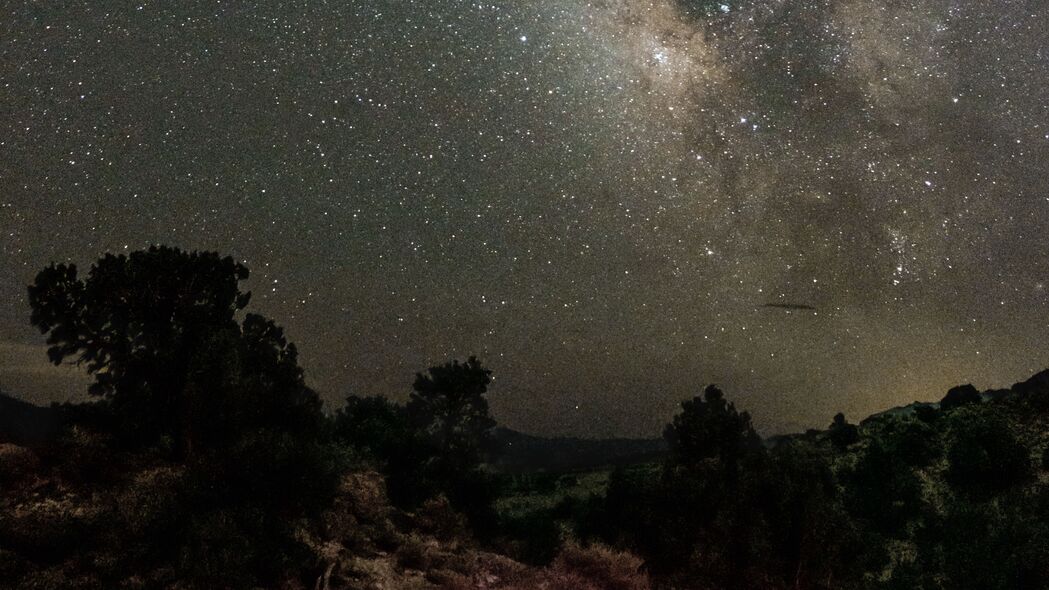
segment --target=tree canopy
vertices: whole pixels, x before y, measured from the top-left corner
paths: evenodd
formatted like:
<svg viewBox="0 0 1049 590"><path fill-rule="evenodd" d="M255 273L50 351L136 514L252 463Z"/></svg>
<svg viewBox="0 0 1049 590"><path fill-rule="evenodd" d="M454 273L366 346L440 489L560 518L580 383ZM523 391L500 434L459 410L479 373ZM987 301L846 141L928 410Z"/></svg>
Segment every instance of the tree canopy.
<svg viewBox="0 0 1049 590"><path fill-rule="evenodd" d="M82 280L74 264L52 264L41 271L28 289L32 324L47 336L49 358L55 365L68 360L83 365L95 379L88 392L108 400L123 419L123 435L144 442L163 435L171 438L182 457L191 452L195 440L230 430L229 419L277 425L316 414L320 407L315 395L306 388L294 345L286 341L281 328L262 316L248 313L241 324L235 316L248 305L250 294L239 290L239 283L250 276L247 268L231 259L211 252L188 252L175 248L154 246L146 250L100 257Z"/></svg>

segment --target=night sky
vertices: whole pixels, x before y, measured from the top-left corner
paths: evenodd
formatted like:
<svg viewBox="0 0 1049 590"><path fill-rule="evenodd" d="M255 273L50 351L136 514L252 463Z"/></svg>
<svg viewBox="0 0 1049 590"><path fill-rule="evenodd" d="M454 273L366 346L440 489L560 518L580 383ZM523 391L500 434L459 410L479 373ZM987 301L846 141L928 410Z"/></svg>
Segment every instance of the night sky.
<svg viewBox="0 0 1049 590"><path fill-rule="evenodd" d="M380 0L91 2L6 2L0 10L0 386L38 402L71 399L84 389L74 369L47 367L42 337L29 325L25 286L51 260L87 265L102 253L164 244L229 253L252 269L253 309L277 320L299 346L310 383L333 404L351 393L406 398L415 370L475 353L495 371L492 412L504 425L541 434L657 436L680 401L716 381L766 434L826 425L839 409L853 419L904 402L939 399L950 385L1008 386L1049 364L1049 4L1041 0L782 0L709 2L694 0Z"/></svg>

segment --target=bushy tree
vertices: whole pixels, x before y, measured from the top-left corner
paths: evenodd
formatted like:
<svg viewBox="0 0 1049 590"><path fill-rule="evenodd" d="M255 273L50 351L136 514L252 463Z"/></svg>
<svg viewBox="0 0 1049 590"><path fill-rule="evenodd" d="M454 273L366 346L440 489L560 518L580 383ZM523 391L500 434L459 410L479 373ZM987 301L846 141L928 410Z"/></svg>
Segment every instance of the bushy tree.
<svg viewBox="0 0 1049 590"><path fill-rule="evenodd" d="M664 436L669 448L671 465L687 467L709 460L715 460L724 471L731 475L738 469L740 461L762 449L761 440L753 428L749 414L745 412L738 412L733 404L725 399L723 392L713 384L706 388L702 397L697 396L681 403L682 411L674 417L664 430Z"/></svg>
<svg viewBox="0 0 1049 590"><path fill-rule="evenodd" d="M96 378L88 393L108 399L125 417L124 432L146 440L160 434L170 436L183 456L189 453L193 444L188 427L194 419L187 395L187 383L194 356L213 335L238 330L235 314L246 306L251 295L240 291L237 284L248 277L248 269L229 258L213 253L185 252L176 248L154 247L126 255L107 254L94 263L85 279L80 280L75 264L54 264L42 270L28 290L32 323L47 335L48 356L55 365L69 359L83 366Z"/></svg>
<svg viewBox="0 0 1049 590"><path fill-rule="evenodd" d="M936 431L925 422L919 419L907 417L890 419L880 435L891 452L907 464L913 467L922 468L929 466L933 461L942 456L943 449L940 437Z"/></svg>
<svg viewBox="0 0 1049 590"><path fill-rule="evenodd" d="M383 467L387 466L392 457L403 453L405 445L415 443L415 435L409 425L406 409L382 396L366 397L351 396L346 399L346 405L337 411L333 420L335 437L369 459Z"/></svg>
<svg viewBox="0 0 1049 590"><path fill-rule="evenodd" d="M482 468L491 450L491 433L495 423L490 416L485 394L491 381L491 371L483 367L475 357L470 357L466 362L452 361L417 374L410 399L404 410L409 431L403 440L392 447L386 461L388 485L391 499L404 506L414 506L437 494L445 494L455 508L467 514L476 527L493 521L490 512L495 493L494 481Z"/></svg>
<svg viewBox="0 0 1049 590"><path fill-rule="evenodd" d="M853 466L843 474L846 506L853 517L858 519L866 526L880 534L893 538L905 538L907 524L920 515L924 508L921 492L921 481L910 465L898 455L881 438L871 438Z"/></svg>
<svg viewBox="0 0 1049 590"><path fill-rule="evenodd" d="M862 550L859 532L844 508L837 481L829 462L818 447L799 439L776 446L771 452L767 469L753 475L756 480L750 487L747 502L752 510L762 515L763 528L759 531L764 548L759 558L761 571L777 580L782 587L831 589L851 586L863 575L859 560Z"/></svg>
<svg viewBox="0 0 1049 590"><path fill-rule="evenodd" d="M146 251L100 258L83 282L72 265L53 265L43 270L29 290L34 322L48 337L50 359L85 363L95 379L90 392L105 399L117 420L91 420L97 426L114 428L137 451L167 438L175 442L180 476L171 484L175 499L156 520L167 523L161 539L128 539L147 544L158 568L179 572L178 583L190 587L248 587L274 583L278 577L303 568L310 558L293 531L298 518L318 514L332 495L338 473L337 455L327 442L320 398L305 385L296 350L276 323L250 313L239 323L235 316L249 301L236 285L249 274L243 266L213 253L187 253L174 248L154 247Z"/></svg>
<svg viewBox="0 0 1049 590"><path fill-rule="evenodd" d="M970 384L954 387L949 390L940 403L940 409L946 411L966 405L979 403L981 400L980 392Z"/></svg>
<svg viewBox="0 0 1049 590"><path fill-rule="evenodd" d="M859 439L859 432L856 426L847 422L844 414L840 412L834 416L832 423L828 428L827 433L829 439L839 450L843 450L850 445L856 443Z"/></svg>
<svg viewBox="0 0 1049 590"><path fill-rule="evenodd" d="M738 411L715 385L706 388L703 394L681 404L682 409L663 430L669 451L655 505L647 509L657 521L641 526L639 531L655 543L642 552L656 563L671 567L687 564L683 571L705 577L713 584L739 584L744 580L756 547L749 543L760 516L749 509L745 500L750 481L749 474L761 469L767 457L760 438L754 430L748 413Z"/></svg>
<svg viewBox="0 0 1049 590"><path fill-rule="evenodd" d="M417 373L410 399L406 407L410 424L419 431L438 452L449 468L471 469L483 461L490 448L490 440L495 421L490 417L488 403L484 396L491 381L491 371L483 367L476 357L471 357L464 363L454 361L430 368L426 373Z"/></svg>
<svg viewBox="0 0 1049 590"><path fill-rule="evenodd" d="M934 546L936 559L932 564L938 572L942 586L962 590L996 590L1019 589L1046 590L1049 586L1049 524L1043 507L1038 507L1039 498L1023 494L1011 496L1008 502L973 502L963 499L948 503L941 526L935 531L936 535L924 544L926 548Z"/></svg>
<svg viewBox="0 0 1049 590"><path fill-rule="evenodd" d="M989 412L976 410L956 413L951 417L950 432L950 441L947 452L948 464L947 481L961 492L977 497L987 497L1003 492L1028 480L1032 475L1031 453L1025 444L1017 438L1007 421Z"/></svg>

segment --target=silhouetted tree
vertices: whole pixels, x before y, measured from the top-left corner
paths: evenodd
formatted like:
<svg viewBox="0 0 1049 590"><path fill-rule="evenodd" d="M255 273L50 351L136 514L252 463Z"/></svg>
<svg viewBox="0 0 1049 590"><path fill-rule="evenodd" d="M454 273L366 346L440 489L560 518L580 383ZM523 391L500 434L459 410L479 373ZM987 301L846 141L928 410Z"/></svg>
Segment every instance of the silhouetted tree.
<svg viewBox="0 0 1049 590"><path fill-rule="evenodd" d="M672 464L683 466L691 465L714 458L727 473L734 473L745 456L762 448L761 440L753 428L748 412L738 412L733 404L725 400L723 392L714 385L710 385L705 390L702 398L698 396L681 403L682 410L663 431L668 445Z"/></svg>
<svg viewBox="0 0 1049 590"><path fill-rule="evenodd" d="M927 423L920 420L908 417L895 417L888 420L880 437L887 446L890 452L912 467L927 467L936 459L941 456L943 451L939 436Z"/></svg>
<svg viewBox="0 0 1049 590"><path fill-rule="evenodd" d="M857 559L862 550L858 531L845 512L837 482L827 458L814 446L798 439L775 447L770 453L767 469L754 474L757 485L752 484L747 502L752 510L761 514L764 527L756 537L763 538L764 548L759 558L760 568L767 576L774 576L784 588L835 588L850 587L863 574Z"/></svg>
<svg viewBox="0 0 1049 590"><path fill-rule="evenodd" d="M745 584L745 574L757 549L750 541L760 518L746 503L747 488L751 481L746 472L762 470L766 455L760 438L754 430L748 412L738 412L733 404L726 400L721 390L711 384L702 395L681 403L682 410L663 431L670 451L664 470L662 506L655 510L664 539L663 551L669 543L671 549L661 558L688 564L694 573L704 572L715 585L738 587Z"/></svg>
<svg viewBox="0 0 1049 590"><path fill-rule="evenodd" d="M947 451L948 466L947 479L952 486L974 497L981 498L1000 493L1028 480L1032 475L1030 451L1014 434L1008 423L1003 419L987 412L967 411L954 414L951 418L950 441Z"/></svg>
<svg viewBox="0 0 1049 590"><path fill-rule="evenodd" d="M940 403L940 409L946 411L965 405L981 402L981 397L979 391L970 384L957 386L950 389Z"/></svg>
<svg viewBox="0 0 1049 590"><path fill-rule="evenodd" d="M447 461L460 464L465 467L473 467L484 459L495 422L489 415L488 403L484 396L491 381L491 371L483 367L475 357L471 357L464 363L454 361L430 368L426 374L417 373L410 399L406 407L411 425L420 431Z"/></svg>
<svg viewBox="0 0 1049 590"><path fill-rule="evenodd" d="M414 442L414 434L408 423L408 417L405 408L381 396L367 397L350 396L346 400L346 405L338 410L334 418L334 436L383 466L387 465L393 456L403 453L403 447Z"/></svg>
<svg viewBox="0 0 1049 590"><path fill-rule="evenodd" d="M1042 500L1035 496L1019 494L1009 496L1009 501L984 503L959 500L947 504L942 525L935 531L935 535L924 539L920 547L929 550L937 558L931 564L940 579L938 587L966 590L1004 590L1021 589L1044 590L1049 587L1049 520L1045 519L1046 507L1038 505Z"/></svg>
<svg viewBox="0 0 1049 590"><path fill-rule="evenodd" d="M464 363L454 361L430 368L426 373L417 374L406 412L413 439L411 443L398 446L398 451L389 461L388 480L391 497L403 504L412 505L440 491L446 494L454 506L469 515L475 526L487 518L495 493L494 482L481 468L491 449L491 433L496 423L490 416L485 394L491 381L491 371L483 367L475 357L471 357Z"/></svg>
<svg viewBox="0 0 1049 590"><path fill-rule="evenodd" d="M834 416L832 424L828 428L828 437L834 446L841 450L855 443L859 440L859 432L856 426L848 423L843 413L839 413Z"/></svg>
<svg viewBox="0 0 1049 590"><path fill-rule="evenodd" d="M921 482L911 467L879 438L872 438L851 469L844 474L845 502L850 512L879 534L894 538L905 536L907 524L922 512Z"/></svg>
<svg viewBox="0 0 1049 590"><path fill-rule="evenodd" d="M155 442L159 436L172 436L184 466L174 487L175 501L159 521L165 522L163 540L147 539L151 557L176 570L189 587L250 587L273 584L278 577L303 568L310 556L294 531L299 518L316 515L329 501L339 473L338 458L327 441L320 399L305 384L295 347L274 322L250 313L239 324L234 316L249 300L236 286L248 275L246 268L214 253L187 253L174 248L155 247L125 256L106 255L95 264L83 282L72 265L53 265L43 270L29 289L33 324L48 334L49 356L56 364L68 358L85 365L95 377L90 393L104 398L120 417L115 427L140 443Z"/></svg>
<svg viewBox="0 0 1049 590"><path fill-rule="evenodd" d="M190 453L192 442L188 427L193 419L186 389L193 357L215 334L238 330L234 315L246 306L251 294L239 292L238 283L248 277L248 270L228 257L220 258L216 253L188 253L176 248L156 247L126 255L106 254L92 266L85 280L79 279L75 264L54 264L42 270L28 290L32 324L48 335L48 356L55 365L71 358L96 377L88 392L111 400L115 408L130 417L125 424L139 435L164 434L172 436L182 456Z"/></svg>

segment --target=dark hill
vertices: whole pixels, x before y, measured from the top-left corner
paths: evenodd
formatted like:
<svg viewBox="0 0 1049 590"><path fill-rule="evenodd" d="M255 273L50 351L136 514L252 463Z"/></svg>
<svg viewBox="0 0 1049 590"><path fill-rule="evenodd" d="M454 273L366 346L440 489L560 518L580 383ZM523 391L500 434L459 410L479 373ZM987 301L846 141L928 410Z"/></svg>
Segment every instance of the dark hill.
<svg viewBox="0 0 1049 590"><path fill-rule="evenodd" d="M22 446L36 446L51 440L58 435L62 424L61 412L57 408L49 407L40 407L0 392L0 442L16 444Z"/></svg>
<svg viewBox="0 0 1049 590"><path fill-rule="evenodd" d="M530 435L500 427L494 433L496 448L499 456L495 466L502 471L515 473L541 471L560 472L640 463L660 459L665 453L667 448L664 439L607 439L597 440L568 437L547 438Z"/></svg>

